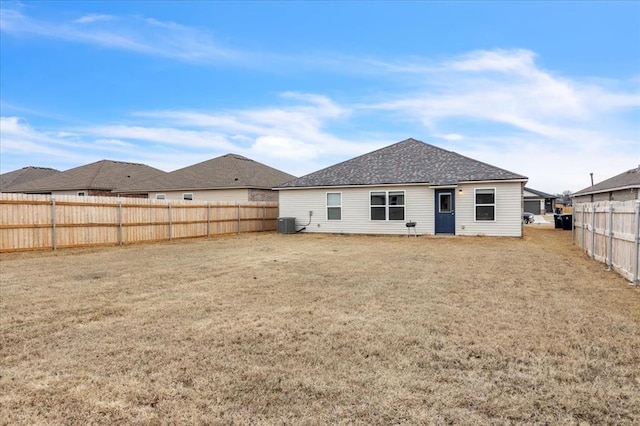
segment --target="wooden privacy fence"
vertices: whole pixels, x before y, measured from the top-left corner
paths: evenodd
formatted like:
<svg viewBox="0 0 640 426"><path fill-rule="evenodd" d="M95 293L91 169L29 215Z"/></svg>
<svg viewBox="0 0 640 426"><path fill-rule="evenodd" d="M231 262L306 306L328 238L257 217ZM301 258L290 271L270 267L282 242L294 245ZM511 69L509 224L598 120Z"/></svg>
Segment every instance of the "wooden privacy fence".
<svg viewBox="0 0 640 426"><path fill-rule="evenodd" d="M574 228L573 241L587 252L590 257L605 263L611 269L616 271L636 285L640 285L639 277L640 257L640 201L612 202L605 202L583 203L574 205Z"/></svg>
<svg viewBox="0 0 640 426"><path fill-rule="evenodd" d="M277 225L278 202L245 202L241 203L155 200L131 198L61 196L16 194L0 194L0 252L38 250L101 245L111 245L201 237L206 237L216 234L270 231L275 230Z"/></svg>

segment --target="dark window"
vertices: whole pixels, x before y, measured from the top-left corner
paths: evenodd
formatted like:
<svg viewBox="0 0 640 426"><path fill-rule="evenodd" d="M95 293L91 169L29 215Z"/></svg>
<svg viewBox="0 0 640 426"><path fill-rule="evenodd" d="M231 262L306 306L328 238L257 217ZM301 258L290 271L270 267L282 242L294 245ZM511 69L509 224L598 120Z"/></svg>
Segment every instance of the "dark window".
<svg viewBox="0 0 640 426"><path fill-rule="evenodd" d="M327 220L341 220L341 193L327 193Z"/></svg>
<svg viewBox="0 0 640 426"><path fill-rule="evenodd" d="M370 193L370 216L371 220L404 220L405 216L405 191L378 191Z"/></svg>
<svg viewBox="0 0 640 426"><path fill-rule="evenodd" d="M495 221L495 189L475 189L475 221Z"/></svg>

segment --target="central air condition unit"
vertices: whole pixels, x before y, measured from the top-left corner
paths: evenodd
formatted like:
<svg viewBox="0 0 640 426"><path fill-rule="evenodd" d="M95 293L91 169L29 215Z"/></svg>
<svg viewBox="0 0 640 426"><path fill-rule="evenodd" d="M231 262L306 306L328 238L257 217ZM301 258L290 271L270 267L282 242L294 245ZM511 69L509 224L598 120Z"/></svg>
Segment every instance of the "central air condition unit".
<svg viewBox="0 0 640 426"><path fill-rule="evenodd" d="M295 234L296 230L295 217L281 217L277 219L277 232L280 234Z"/></svg>

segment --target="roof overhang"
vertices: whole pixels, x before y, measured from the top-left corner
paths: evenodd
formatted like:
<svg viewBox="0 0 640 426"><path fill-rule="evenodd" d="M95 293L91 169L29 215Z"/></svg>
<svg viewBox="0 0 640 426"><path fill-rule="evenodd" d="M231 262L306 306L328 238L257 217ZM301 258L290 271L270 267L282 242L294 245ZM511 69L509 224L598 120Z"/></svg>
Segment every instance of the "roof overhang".
<svg viewBox="0 0 640 426"><path fill-rule="evenodd" d="M640 185L634 184L636 185L630 185L624 186L605 189L595 190L583 190L577 193L570 195L571 198L588 195L606 193L618 191L629 190L640 190Z"/></svg>
<svg viewBox="0 0 640 426"><path fill-rule="evenodd" d="M494 180L472 181L459 181L458 183L444 184L431 184L428 182L400 183L395 183L391 184L387 183L352 185L323 185L315 186L293 187L275 187L274 190L292 190L315 189L349 188L392 187L421 186L438 189L455 188L462 184L474 184L497 183L526 183L529 179L510 179L506 180Z"/></svg>

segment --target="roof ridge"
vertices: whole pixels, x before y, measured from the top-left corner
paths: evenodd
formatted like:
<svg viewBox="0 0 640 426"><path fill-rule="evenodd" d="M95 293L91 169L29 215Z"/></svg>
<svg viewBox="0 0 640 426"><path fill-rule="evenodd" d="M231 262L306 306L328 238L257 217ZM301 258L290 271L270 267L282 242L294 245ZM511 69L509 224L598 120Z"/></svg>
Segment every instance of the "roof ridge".
<svg viewBox="0 0 640 426"><path fill-rule="evenodd" d="M89 180L89 187L93 187L94 182L95 182L98 175L102 170L108 160L104 160L104 159L97 162L98 163L99 163L98 167L96 171L93 175Z"/></svg>

